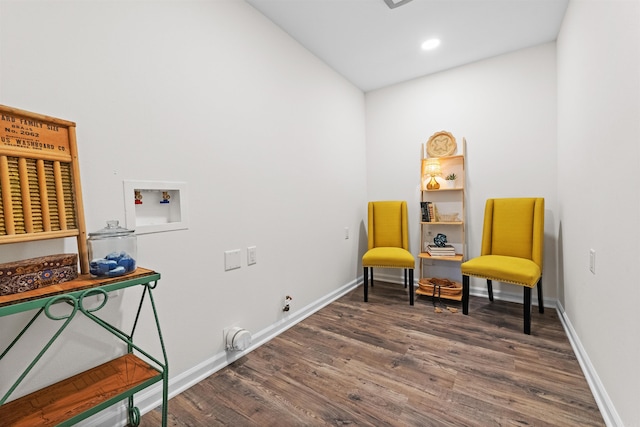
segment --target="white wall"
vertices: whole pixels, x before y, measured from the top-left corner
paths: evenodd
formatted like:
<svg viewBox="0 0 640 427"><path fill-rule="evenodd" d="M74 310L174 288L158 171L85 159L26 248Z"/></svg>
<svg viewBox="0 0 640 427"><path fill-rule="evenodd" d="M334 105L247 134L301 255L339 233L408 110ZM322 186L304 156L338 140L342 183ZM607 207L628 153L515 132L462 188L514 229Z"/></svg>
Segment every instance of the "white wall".
<svg viewBox="0 0 640 427"><path fill-rule="evenodd" d="M640 426L640 409L637 402L640 391L640 315L637 307L640 296L640 284L635 270L640 260L640 1L571 1L558 40L558 176L559 224L561 228L561 244L559 251L562 275L560 285L563 292L566 315L575 330L588 357L587 364L593 368L596 383L600 383L606 390L602 401L614 403L615 411L609 415L613 425ZM589 249L596 250L596 275L589 271Z"/></svg>
<svg viewBox="0 0 640 427"><path fill-rule="evenodd" d="M138 236L139 265L158 270L162 275L156 295L169 355L172 378L223 352L222 329L231 325L241 326L256 334L288 320L298 311L348 284L355 285L361 248L360 231L366 212L364 95L247 4L239 1L174 1L152 2L71 1L59 2L35 1L0 3L0 103L76 122L88 231L100 229L109 218L124 221L123 179L185 181L189 192L189 230ZM28 390L93 365L111 350L95 337L96 329L82 321L51 351L57 358L24 387ZM1 246L1 262L75 249L72 242L47 242L40 244ZM0 391L5 390L18 362L29 354L28 344L0 368ZM130 316L133 302L126 292L105 315L118 322ZM223 272L223 251L230 249L242 249L242 269ZM26 317L0 318L0 342L6 343ZM246 247L257 245L257 265L246 266ZM143 344L155 342L149 324L137 334ZM292 310L285 315L282 308L286 294L293 296ZM50 328L40 324L35 334L44 336ZM344 240L344 227L350 227L351 239Z"/></svg>
<svg viewBox="0 0 640 427"><path fill-rule="evenodd" d="M403 199L409 202L410 215L411 249L416 256L419 251L419 214L420 148L434 132L446 130L456 136L459 151L464 137L467 141L467 239L469 256L479 255L485 200L494 197L545 197L545 224L544 297L556 299L556 276L555 249L557 235L556 188L557 183L556 144L556 43L549 43L367 93L366 97L367 149L367 186L369 199ZM496 293L516 293L510 297L522 300L520 287L496 283ZM471 284L477 294L486 291L486 281L472 280Z"/></svg>

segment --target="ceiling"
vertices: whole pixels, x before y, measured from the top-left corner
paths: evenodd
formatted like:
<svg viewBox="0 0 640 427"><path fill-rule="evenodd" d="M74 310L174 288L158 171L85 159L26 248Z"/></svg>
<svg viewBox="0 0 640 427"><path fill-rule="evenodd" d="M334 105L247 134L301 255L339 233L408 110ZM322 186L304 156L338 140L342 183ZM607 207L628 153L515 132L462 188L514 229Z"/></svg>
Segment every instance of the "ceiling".
<svg viewBox="0 0 640 427"><path fill-rule="evenodd" d="M344 0L245 0L279 26L305 47L354 84L365 92L520 49L556 40L567 5L569 0ZM433 37L441 39L441 46L427 52L421 49L422 42ZM390 8L387 3L393 4L395 8Z"/></svg>

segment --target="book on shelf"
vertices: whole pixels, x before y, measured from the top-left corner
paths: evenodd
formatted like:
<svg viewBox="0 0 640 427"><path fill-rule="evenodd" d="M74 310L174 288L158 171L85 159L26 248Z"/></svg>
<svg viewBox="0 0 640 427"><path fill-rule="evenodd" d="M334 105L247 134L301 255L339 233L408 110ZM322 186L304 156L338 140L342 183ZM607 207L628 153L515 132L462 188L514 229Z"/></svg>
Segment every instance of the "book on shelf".
<svg viewBox="0 0 640 427"><path fill-rule="evenodd" d="M431 257L453 257L457 254L453 253L432 253L428 252L428 255Z"/></svg>
<svg viewBox="0 0 640 427"><path fill-rule="evenodd" d="M430 222L436 222L437 220L436 214L436 210L435 206L433 202L428 202L428 206L430 219Z"/></svg>
<svg viewBox="0 0 640 427"><path fill-rule="evenodd" d="M425 202L420 202L422 218L422 222L436 222L436 210L435 206L433 202L427 201L423 201Z"/></svg>
<svg viewBox="0 0 640 427"><path fill-rule="evenodd" d="M451 245L446 245L442 247L440 246L431 245L427 245L427 253L432 256L454 256L456 255L455 248Z"/></svg>
<svg viewBox="0 0 640 427"><path fill-rule="evenodd" d="M428 206L430 202L424 201L425 202L420 202L421 208L421 212L422 222L430 222L430 219L429 210Z"/></svg>
<svg viewBox="0 0 640 427"><path fill-rule="evenodd" d="M454 246L450 244L446 244L443 246L438 246L434 244L429 244L428 243L427 248L436 251L455 251L455 250Z"/></svg>

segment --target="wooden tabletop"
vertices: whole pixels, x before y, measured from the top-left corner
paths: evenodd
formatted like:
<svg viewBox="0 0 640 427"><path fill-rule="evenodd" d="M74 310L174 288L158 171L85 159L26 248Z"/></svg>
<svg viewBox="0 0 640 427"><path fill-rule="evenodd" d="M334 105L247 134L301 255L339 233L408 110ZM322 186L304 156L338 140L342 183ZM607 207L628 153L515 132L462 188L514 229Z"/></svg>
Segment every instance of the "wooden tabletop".
<svg viewBox="0 0 640 427"><path fill-rule="evenodd" d="M158 279L160 274L148 269L138 267L134 272L125 275L116 277L92 277L88 274L79 275L77 279L24 292L0 296L0 309L7 306L11 306L22 303L33 301L44 301L49 297L76 292L107 285L116 285L121 284L117 287L127 287L142 283L147 283ZM39 304L35 304L27 309L38 308ZM0 310L0 316L5 315ZM158 277L148 277L154 275Z"/></svg>

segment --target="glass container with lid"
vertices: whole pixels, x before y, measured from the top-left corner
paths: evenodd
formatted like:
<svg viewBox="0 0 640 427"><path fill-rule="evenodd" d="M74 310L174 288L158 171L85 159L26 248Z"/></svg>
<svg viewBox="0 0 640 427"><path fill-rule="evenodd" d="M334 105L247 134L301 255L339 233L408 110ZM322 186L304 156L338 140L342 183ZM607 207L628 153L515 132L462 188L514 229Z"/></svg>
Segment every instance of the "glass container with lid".
<svg viewBox="0 0 640 427"><path fill-rule="evenodd" d="M137 238L133 231L119 226L119 221L115 220L109 220L105 228L89 234L88 241L87 239L90 264L90 272L92 276L101 277L113 277L123 275L131 272L136 269L137 248Z"/></svg>

